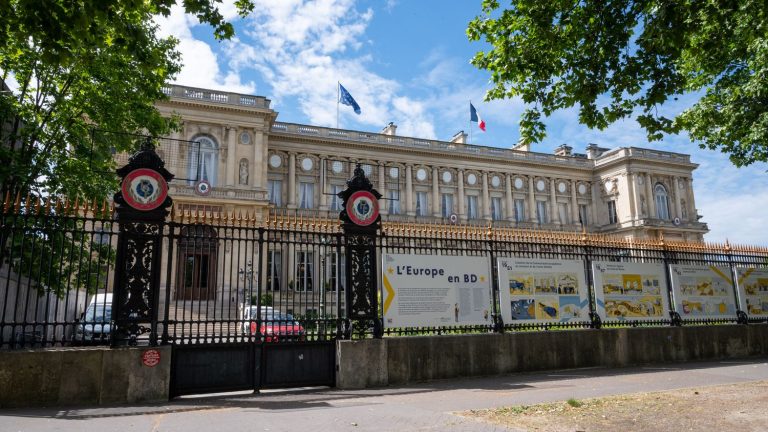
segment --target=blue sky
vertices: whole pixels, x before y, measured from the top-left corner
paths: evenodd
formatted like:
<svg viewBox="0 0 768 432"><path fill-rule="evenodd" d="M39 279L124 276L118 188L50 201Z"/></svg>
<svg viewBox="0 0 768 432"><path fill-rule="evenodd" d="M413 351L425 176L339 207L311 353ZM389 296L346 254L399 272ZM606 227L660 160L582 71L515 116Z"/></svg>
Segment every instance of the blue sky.
<svg viewBox="0 0 768 432"><path fill-rule="evenodd" d="M254 14L241 20L228 0L221 9L235 26L237 35L231 42L214 42L210 29L176 8L169 18L158 19L162 34L178 37L185 67L176 79L177 84L262 95L270 99L280 121L336 127L336 81L340 81L362 107L362 115L355 115L350 107L341 106L339 124L341 128L378 132L390 121L398 125L400 135L447 140L460 130L469 131L469 103L470 99L488 125L486 134L473 128L472 143L497 147L510 147L519 140L518 121L524 105L518 100L482 102L485 92L489 87L489 74L468 64L474 53L487 47L482 43L469 43L465 34L467 23L480 12L480 0L257 0ZM576 110L563 110L546 120L549 136L533 150L548 153L565 142L581 153L589 142L605 147L638 146L690 154L693 161L701 166L693 173L696 206L711 230L706 241L768 245L765 208L768 198L768 164L758 164L737 170L723 154L700 149L684 135L668 137L662 141L650 143L634 120L621 121L602 131L590 130L578 123ZM682 111L696 99L690 95L662 108L670 114Z"/></svg>

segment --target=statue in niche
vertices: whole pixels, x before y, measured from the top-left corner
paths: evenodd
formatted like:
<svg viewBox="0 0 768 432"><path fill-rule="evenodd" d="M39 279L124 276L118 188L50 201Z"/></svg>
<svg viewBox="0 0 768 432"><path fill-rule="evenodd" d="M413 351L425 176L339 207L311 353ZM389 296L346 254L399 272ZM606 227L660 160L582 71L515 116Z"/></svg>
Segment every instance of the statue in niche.
<svg viewBox="0 0 768 432"><path fill-rule="evenodd" d="M646 201L644 196L642 195L640 195L640 212L642 216L645 216L647 214L646 205Z"/></svg>
<svg viewBox="0 0 768 432"><path fill-rule="evenodd" d="M248 171L248 161L245 159L241 159L239 166L239 184L242 185L247 185L248 183L249 172Z"/></svg>
<svg viewBox="0 0 768 432"><path fill-rule="evenodd" d="M683 198L683 200L681 200L681 207L682 219L686 219L688 218L688 214L687 209L686 202Z"/></svg>

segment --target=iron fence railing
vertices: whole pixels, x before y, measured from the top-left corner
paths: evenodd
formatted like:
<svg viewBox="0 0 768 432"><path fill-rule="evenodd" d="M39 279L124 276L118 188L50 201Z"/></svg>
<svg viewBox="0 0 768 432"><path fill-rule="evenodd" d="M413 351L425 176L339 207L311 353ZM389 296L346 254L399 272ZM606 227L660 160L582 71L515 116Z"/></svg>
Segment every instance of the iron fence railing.
<svg viewBox="0 0 768 432"><path fill-rule="evenodd" d="M270 216L266 221L254 214L245 216L219 212L192 212L179 208L162 226L162 253L156 327L157 343L166 344L313 342L348 337L373 338L373 327L357 327L351 334L344 331L349 328L345 235L338 221L303 215ZM546 330L566 330L591 327L690 325L715 325L766 321L767 314L741 314L722 319L681 319L679 314L652 320L597 319L598 304L591 267L596 262L661 264L666 272L666 285L671 288L670 265L701 265L723 267L733 279L740 268L768 266L768 249L757 247L627 240L597 234L524 230L475 225L422 224L389 222L383 225L375 244L378 261L385 254L485 257L491 270L491 304L492 324L403 327L384 326L384 337ZM0 349L10 349L111 343L113 323L111 312L115 267L115 254L120 226L110 206L23 197L5 200L0 219ZM503 321L497 260L513 258L582 261L589 290L590 319L571 322ZM146 334L138 338L139 345L153 343ZM671 291L663 293L670 305L674 309ZM378 297L383 298L382 286L378 286ZM385 318L379 306L378 318Z"/></svg>

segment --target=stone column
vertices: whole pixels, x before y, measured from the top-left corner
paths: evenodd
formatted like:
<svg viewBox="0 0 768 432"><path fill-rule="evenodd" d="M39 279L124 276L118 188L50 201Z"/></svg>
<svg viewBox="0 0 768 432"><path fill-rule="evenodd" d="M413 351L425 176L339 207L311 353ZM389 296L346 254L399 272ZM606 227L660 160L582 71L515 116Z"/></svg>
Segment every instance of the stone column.
<svg viewBox="0 0 768 432"><path fill-rule="evenodd" d="M675 177L672 183L675 190L674 198L675 200L676 217L682 218L682 205L681 200L683 196L681 192L681 186L684 182L683 178L679 177Z"/></svg>
<svg viewBox="0 0 768 432"><path fill-rule="evenodd" d="M457 174L458 178L458 191L457 204L458 206L457 213L459 217L462 221L466 220L465 201L464 182L464 170L459 170Z"/></svg>
<svg viewBox="0 0 768 432"><path fill-rule="evenodd" d="M258 130L253 130L253 142L252 144L254 147L253 151L254 155L253 167L250 176L253 180L252 185L258 188L267 188L267 172L268 154L267 145L264 144L264 134Z"/></svg>
<svg viewBox="0 0 768 432"><path fill-rule="evenodd" d="M627 173L628 191L629 195L630 211L630 220L635 220L640 219L641 210L636 173Z"/></svg>
<svg viewBox="0 0 768 432"><path fill-rule="evenodd" d="M289 153L288 169L288 203L287 207L291 210L297 208L296 180L296 157L294 153Z"/></svg>
<svg viewBox="0 0 768 432"><path fill-rule="evenodd" d="M689 218L692 222L697 222L698 213L695 205L692 180L694 179L690 178L686 181L688 188L687 189L688 200Z"/></svg>
<svg viewBox="0 0 768 432"><path fill-rule="evenodd" d="M382 194L383 198L388 198L386 188L385 178L386 172L384 164L380 162L378 172L378 191ZM384 205L385 200L384 202L379 202L380 214L384 215L388 215L388 205Z"/></svg>
<svg viewBox="0 0 768 432"><path fill-rule="evenodd" d="M406 178L406 195L405 193L406 204L405 208L407 216L415 216L414 208L413 203L413 194L412 171L412 165L406 165L406 170L405 174Z"/></svg>
<svg viewBox="0 0 768 432"><path fill-rule="evenodd" d="M233 126L227 126L228 144L227 149L226 172L226 186L233 186L237 184L235 179L237 178L236 173L236 161L237 129Z"/></svg>
<svg viewBox="0 0 768 432"><path fill-rule="evenodd" d="M488 173L484 171L482 178L482 217L486 220L491 220L490 207L490 203L488 183Z"/></svg>
<svg viewBox="0 0 768 432"><path fill-rule="evenodd" d="M652 179L650 173L645 173L646 194L646 198L648 213L648 218L655 218L657 217L655 205L655 199L653 193Z"/></svg>
<svg viewBox="0 0 768 432"><path fill-rule="evenodd" d="M329 205L330 195L327 194L331 192L329 182L327 176L328 172L327 167L328 160L324 158L319 158L319 176L320 180L319 182L320 202L319 211L329 211Z"/></svg>
<svg viewBox="0 0 768 432"><path fill-rule="evenodd" d="M579 221L579 213L577 197L577 181L574 179L571 183L571 224L578 225Z"/></svg>
<svg viewBox="0 0 768 432"><path fill-rule="evenodd" d="M557 203L556 194L556 181L553 177L550 181L550 187L551 211L552 215L550 221L555 224L560 224L559 211Z"/></svg>
<svg viewBox="0 0 768 432"><path fill-rule="evenodd" d="M534 176L529 176L529 222L537 222L536 207L536 203L534 189L535 185L534 184Z"/></svg>
<svg viewBox="0 0 768 432"><path fill-rule="evenodd" d="M505 180L506 203L507 219L509 221L514 221L515 216L514 215L514 201L512 193L512 182L511 175L507 174Z"/></svg>
<svg viewBox="0 0 768 432"><path fill-rule="evenodd" d="M435 217L441 217L441 210L440 206L441 202L439 194L439 172L438 167L433 167L432 170L432 215Z"/></svg>

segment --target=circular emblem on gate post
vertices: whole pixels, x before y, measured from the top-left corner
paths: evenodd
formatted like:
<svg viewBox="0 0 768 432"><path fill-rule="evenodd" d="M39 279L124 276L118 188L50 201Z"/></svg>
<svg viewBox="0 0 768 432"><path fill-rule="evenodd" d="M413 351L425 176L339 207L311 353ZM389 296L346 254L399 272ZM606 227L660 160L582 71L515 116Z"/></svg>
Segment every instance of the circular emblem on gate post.
<svg viewBox="0 0 768 432"><path fill-rule="evenodd" d="M123 180L122 187L122 194L124 199L127 204L137 210L146 211L154 210L163 204L168 194L168 188L167 183L160 173L151 169L145 168L140 168L130 172Z"/></svg>
<svg viewBox="0 0 768 432"><path fill-rule="evenodd" d="M368 191L357 191L351 195L347 202L346 211L351 221L357 225L362 226L367 226L375 222L379 214L379 210L378 201L372 193Z"/></svg>
<svg viewBox="0 0 768 432"><path fill-rule="evenodd" d="M160 362L160 352L155 349L148 349L143 352L142 357L142 362L144 366L149 367L153 367L157 366Z"/></svg>

